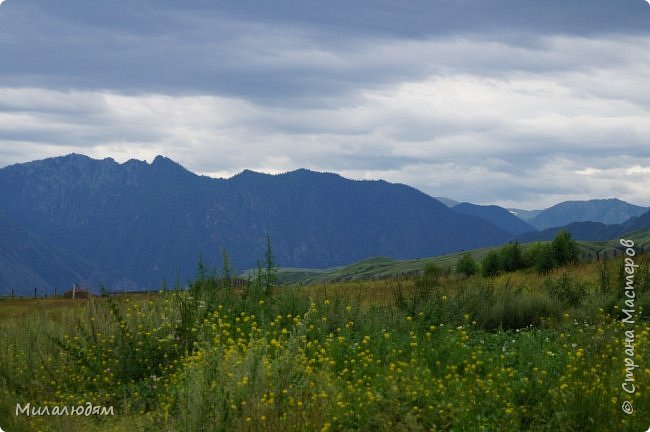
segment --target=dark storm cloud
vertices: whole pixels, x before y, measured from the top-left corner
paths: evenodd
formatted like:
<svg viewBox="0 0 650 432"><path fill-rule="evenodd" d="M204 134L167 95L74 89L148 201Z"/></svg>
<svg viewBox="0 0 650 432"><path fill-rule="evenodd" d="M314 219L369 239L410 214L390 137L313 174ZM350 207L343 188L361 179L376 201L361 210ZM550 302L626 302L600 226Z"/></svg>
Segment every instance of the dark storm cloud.
<svg viewBox="0 0 650 432"><path fill-rule="evenodd" d="M432 38L477 35L484 39L534 47L538 35L558 34L584 36L613 33L635 34L646 31L650 9L640 1L602 1L583 2L512 0L487 1L481 0L328 2L262 1L152 1L142 0L103 2L74 1L14 0L6 4L0 14L0 57L4 59L0 72L3 85L65 88L106 89L120 92L213 93L257 99L297 98L326 93L350 91L359 86L385 83L430 73L432 60L419 65L412 57L405 69L403 62L368 58L378 41L394 39L419 41ZM454 59L452 52L439 59L440 67L472 67L471 60ZM492 67L501 70L514 60L497 56ZM543 55L539 64L529 64L531 68L545 67ZM483 59L481 66L489 68L489 61Z"/></svg>

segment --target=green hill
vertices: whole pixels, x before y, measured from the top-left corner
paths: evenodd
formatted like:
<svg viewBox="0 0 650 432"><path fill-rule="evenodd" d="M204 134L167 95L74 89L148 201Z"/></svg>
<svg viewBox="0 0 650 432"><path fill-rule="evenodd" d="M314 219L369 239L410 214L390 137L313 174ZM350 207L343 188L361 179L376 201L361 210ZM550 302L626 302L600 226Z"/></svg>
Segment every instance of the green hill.
<svg viewBox="0 0 650 432"><path fill-rule="evenodd" d="M453 268L460 257L466 252L470 253L475 260L481 261L488 252L502 247L498 246L426 258L407 260L395 260L384 257L373 257L356 262L350 265L325 269L285 268L281 268L278 273L278 279L281 284L320 284L356 280L369 280L414 275L422 272L426 264L434 263L444 268ZM606 256L611 257L615 254L621 254L621 247L617 238L607 241L578 241L579 252L584 259L594 259ZM646 229L629 234L625 238L633 240L637 246L647 251L650 247L650 230ZM524 250L538 242L521 244Z"/></svg>

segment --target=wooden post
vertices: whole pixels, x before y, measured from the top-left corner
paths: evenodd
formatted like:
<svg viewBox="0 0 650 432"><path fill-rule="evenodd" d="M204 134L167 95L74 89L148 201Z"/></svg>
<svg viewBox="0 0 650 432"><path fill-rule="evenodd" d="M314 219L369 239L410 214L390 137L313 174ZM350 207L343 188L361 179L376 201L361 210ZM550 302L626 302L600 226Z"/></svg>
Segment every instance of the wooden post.
<svg viewBox="0 0 650 432"><path fill-rule="evenodd" d="M74 300L76 296L76 289L77 285L78 284L74 283L72 289L72 299Z"/></svg>

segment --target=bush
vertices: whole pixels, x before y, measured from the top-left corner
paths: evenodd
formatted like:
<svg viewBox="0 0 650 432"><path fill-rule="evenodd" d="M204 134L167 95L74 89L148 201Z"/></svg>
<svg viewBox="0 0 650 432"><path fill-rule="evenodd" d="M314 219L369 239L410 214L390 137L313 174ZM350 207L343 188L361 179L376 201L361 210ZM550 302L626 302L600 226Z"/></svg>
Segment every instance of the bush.
<svg viewBox="0 0 650 432"><path fill-rule="evenodd" d="M516 271L525 267L525 264L522 253L519 243L515 242L503 246L499 251L500 265L500 269L506 272L512 272Z"/></svg>
<svg viewBox="0 0 650 432"><path fill-rule="evenodd" d="M462 274L466 276L472 276L478 272L478 265L470 253L464 253L460 258L456 265L456 272Z"/></svg>
<svg viewBox="0 0 650 432"><path fill-rule="evenodd" d="M491 250L483 259L481 265L482 275L488 277L495 276L499 273L501 269L500 256L495 250Z"/></svg>
<svg viewBox="0 0 650 432"><path fill-rule="evenodd" d="M556 267L557 263L555 259L551 245L538 243L529 249L526 254L525 259L527 266L532 267L540 274L546 274Z"/></svg>
<svg viewBox="0 0 650 432"><path fill-rule="evenodd" d="M519 329L531 326L538 326L546 319L556 319L560 317L561 313L560 305L542 292L531 292L521 289L513 289L507 284L499 294L494 297L494 303L487 308L485 304L478 312L475 319L480 326L489 330L504 330Z"/></svg>
<svg viewBox="0 0 650 432"><path fill-rule="evenodd" d="M95 304L89 304L86 316L78 321L75 336L52 337L52 341L59 349L57 355L62 361L49 367L52 388L63 401L71 402L83 397L110 405L128 401L130 410L149 409L156 404L158 381L164 376L169 374L178 364L178 360L186 353L184 337L174 325L175 310L169 295L161 301L131 302L128 297L122 301L106 296Z"/></svg>

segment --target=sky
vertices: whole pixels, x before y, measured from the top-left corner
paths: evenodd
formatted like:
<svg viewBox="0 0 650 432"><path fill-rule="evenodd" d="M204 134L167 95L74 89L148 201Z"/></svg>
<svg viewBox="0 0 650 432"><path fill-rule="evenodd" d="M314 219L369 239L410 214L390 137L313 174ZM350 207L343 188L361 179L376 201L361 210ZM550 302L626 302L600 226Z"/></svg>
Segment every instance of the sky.
<svg viewBox="0 0 650 432"><path fill-rule="evenodd" d="M158 153L173 159L195 173L225 178L247 169L276 174L301 168L338 173L351 179L379 179L411 185L430 195L477 203L529 209L545 208L561 201L616 197L638 205L650 206L650 4L644 0L345 0L230 0L121 0L98 2L83 0L6 0L0 4L0 167L75 152L98 158L152 160Z"/></svg>

